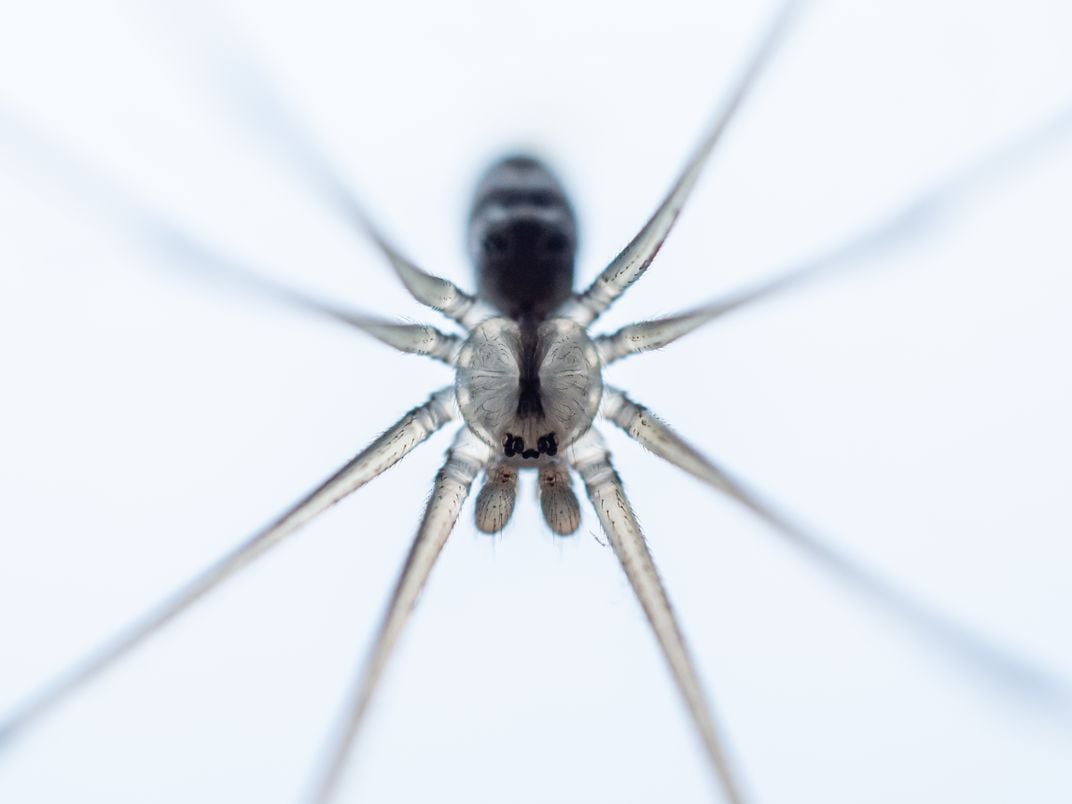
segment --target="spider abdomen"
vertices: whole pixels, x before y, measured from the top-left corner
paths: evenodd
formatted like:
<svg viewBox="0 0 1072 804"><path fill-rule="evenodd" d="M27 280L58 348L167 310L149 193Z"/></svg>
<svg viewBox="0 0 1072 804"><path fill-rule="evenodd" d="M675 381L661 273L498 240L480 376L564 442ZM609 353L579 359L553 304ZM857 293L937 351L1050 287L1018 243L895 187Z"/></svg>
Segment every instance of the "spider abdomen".
<svg viewBox="0 0 1072 804"><path fill-rule="evenodd" d="M478 186L470 216L469 250L478 274L478 295L509 317L517 319L543 320L569 297L572 288L577 235L576 220L563 188L547 167L537 160L526 156L512 156L495 163L485 174Z"/></svg>

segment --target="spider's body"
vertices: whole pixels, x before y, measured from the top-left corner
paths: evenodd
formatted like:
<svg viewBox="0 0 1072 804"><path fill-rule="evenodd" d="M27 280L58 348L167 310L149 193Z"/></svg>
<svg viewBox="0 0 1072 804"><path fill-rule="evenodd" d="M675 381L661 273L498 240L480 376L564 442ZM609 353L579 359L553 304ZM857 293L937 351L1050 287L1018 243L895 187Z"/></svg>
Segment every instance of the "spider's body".
<svg viewBox="0 0 1072 804"><path fill-rule="evenodd" d="M577 236L577 221L562 185L547 167L533 157L514 155L493 164L478 184L470 217L468 245L478 276L478 299L504 315L484 320L472 329L459 354L455 390L465 424L495 453L476 507L476 525L485 532L501 531L512 513L518 469L539 469L542 510L551 529L562 536L575 532L580 522L579 503L570 486L564 451L590 428L603 394L599 353L583 327L568 318L553 317L572 292Z"/></svg>

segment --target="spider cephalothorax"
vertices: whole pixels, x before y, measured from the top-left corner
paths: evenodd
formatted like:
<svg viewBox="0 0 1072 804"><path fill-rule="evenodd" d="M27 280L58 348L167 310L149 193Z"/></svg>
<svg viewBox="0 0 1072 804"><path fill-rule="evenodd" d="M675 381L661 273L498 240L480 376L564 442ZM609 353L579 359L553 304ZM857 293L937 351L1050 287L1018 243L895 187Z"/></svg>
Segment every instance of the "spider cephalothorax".
<svg viewBox="0 0 1072 804"><path fill-rule="evenodd" d="M554 532L563 535L573 532L579 523L579 504L569 485L564 452L588 431L597 412L603 389L598 351L582 326L566 318L550 318L539 323L494 317L475 326L459 352L455 388L461 414L469 428L494 452L487 482L477 501L476 516L478 528L489 533L503 529L512 511L518 469L538 469L541 474L541 497L545 517ZM497 471L499 467L509 467L512 471Z"/></svg>

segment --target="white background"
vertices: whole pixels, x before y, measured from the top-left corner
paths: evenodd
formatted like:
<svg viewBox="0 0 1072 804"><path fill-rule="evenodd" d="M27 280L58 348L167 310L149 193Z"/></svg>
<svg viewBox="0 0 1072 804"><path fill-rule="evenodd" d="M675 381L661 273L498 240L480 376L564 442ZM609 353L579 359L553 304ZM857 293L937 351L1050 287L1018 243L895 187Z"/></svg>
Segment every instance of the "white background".
<svg viewBox="0 0 1072 804"><path fill-rule="evenodd" d="M630 237L663 194L773 9L771 3L271 3L163 8L105 1L5 3L0 16L0 705L2 712L306 492L450 375L441 365L395 353L341 327L220 289L169 264L92 190L41 152L42 137L213 245L295 285L382 313L434 321L404 294L378 256L237 113L202 57L209 20L226 14L343 174L417 263L472 286L462 247L467 198L479 170L504 150L526 145L550 158L574 195L584 229L579 275L586 283ZM1069 480L1072 143L1058 142L988 183L926 237L861 265L859 272L738 313L657 354L638 357L607 375L834 543L931 604L1072 683ZM1072 724L953 663L802 560L744 512L616 436L611 443L749 790L757 802L1055 802L1072 800ZM698 741L628 586L589 511L575 539L551 537L528 490L501 538L478 535L467 510L439 563L362 732L343 801L693 802L715 795ZM693 305L835 244L939 178L1072 104L1072 8L1062 0L1024 2L815 3L729 132L654 268L606 318L606 327ZM449 436L444 433L228 586L0 755L0 801L294 801L303 789L400 566Z"/></svg>

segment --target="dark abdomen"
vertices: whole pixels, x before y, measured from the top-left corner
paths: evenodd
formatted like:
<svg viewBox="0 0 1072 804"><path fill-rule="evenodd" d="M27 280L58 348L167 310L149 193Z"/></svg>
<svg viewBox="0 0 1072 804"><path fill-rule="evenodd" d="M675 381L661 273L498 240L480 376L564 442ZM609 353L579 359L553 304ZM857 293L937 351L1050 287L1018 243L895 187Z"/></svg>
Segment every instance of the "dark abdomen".
<svg viewBox="0 0 1072 804"><path fill-rule="evenodd" d="M563 189L555 176L538 160L525 156L511 156L496 163L486 172L477 187L469 223L469 250L478 274L478 295L511 318L536 322L549 316L569 295L572 289L577 237L575 216Z"/></svg>

